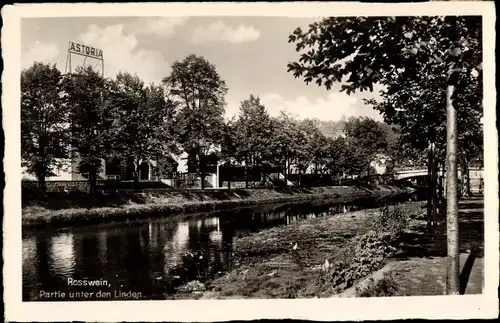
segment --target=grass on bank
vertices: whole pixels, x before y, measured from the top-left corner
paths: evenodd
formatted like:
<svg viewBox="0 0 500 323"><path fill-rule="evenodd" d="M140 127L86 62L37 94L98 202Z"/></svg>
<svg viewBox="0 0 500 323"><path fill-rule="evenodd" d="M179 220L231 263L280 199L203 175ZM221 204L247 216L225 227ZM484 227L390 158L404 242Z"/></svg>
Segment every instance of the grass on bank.
<svg viewBox="0 0 500 323"><path fill-rule="evenodd" d="M374 188L370 190L353 187L320 187L316 188L287 188L265 189L214 190L200 191L178 191L115 194L98 197L93 199L78 193L58 193L50 196L46 199L23 198L22 220L23 226L30 227L61 226L70 224L75 225L115 221L144 219L150 217L184 213L206 212L267 203L283 203L291 201L305 201L315 199L345 197L361 197L380 190L390 190L386 188Z"/></svg>

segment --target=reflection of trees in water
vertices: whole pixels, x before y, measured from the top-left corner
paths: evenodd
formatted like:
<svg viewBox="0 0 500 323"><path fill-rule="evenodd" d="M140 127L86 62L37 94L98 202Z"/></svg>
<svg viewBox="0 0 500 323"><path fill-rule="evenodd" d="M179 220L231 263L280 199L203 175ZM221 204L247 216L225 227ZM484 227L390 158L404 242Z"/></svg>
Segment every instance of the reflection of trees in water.
<svg viewBox="0 0 500 323"><path fill-rule="evenodd" d="M147 248L141 248L140 240L140 236L145 234L149 235L149 225L142 225L125 231L125 236L121 241L123 247L123 254L118 262L121 262L122 267L122 271L119 276L124 278L120 283L120 287L133 289L138 290L142 289L149 290L151 286L151 279L149 274L151 265L149 257L149 253ZM141 230L146 232L141 234Z"/></svg>
<svg viewBox="0 0 500 323"><path fill-rule="evenodd" d="M112 236L108 236L108 266L105 268L111 273L115 273L110 278L115 281L114 286L122 288L128 288L143 292L143 294L159 295L163 295L164 271L166 258L163 250L166 243L173 240L174 230L171 225L165 225L157 221L144 224L136 225L119 230L121 233Z"/></svg>
<svg viewBox="0 0 500 323"><path fill-rule="evenodd" d="M166 241L163 248L163 253L165 260L164 267L163 271L167 278L171 273L172 269L182 265L182 257L187 247L187 243L189 236L189 222L178 222L176 227L173 232L174 232L172 239Z"/></svg>
<svg viewBox="0 0 500 323"><path fill-rule="evenodd" d="M96 233L84 233L75 236L75 249L77 262L75 277L94 279L106 279L116 288L127 288L142 291L144 295L154 291L160 292L159 283L163 274L164 255L162 253L163 244L172 239L172 230L157 222L143 224L117 227L117 228L100 231Z"/></svg>
<svg viewBox="0 0 500 323"><path fill-rule="evenodd" d="M40 269L39 258L39 253L40 249L38 245L38 239L34 236L27 238L22 239L22 256L23 260L22 264L23 282L23 300L33 299L39 295L38 288L35 287L43 282L39 274Z"/></svg>
<svg viewBox="0 0 500 323"><path fill-rule="evenodd" d="M83 233L73 235L75 259L77 259L74 270L73 279L80 279L84 278L93 280L96 279L101 279L107 276L103 272L103 267L98 265L103 261L98 251L99 250L98 235L94 232L89 233L87 232L81 232Z"/></svg>
<svg viewBox="0 0 500 323"><path fill-rule="evenodd" d="M77 257L74 252L73 245L74 247L73 236L69 233L60 233L52 236L38 235L23 241L23 299L38 299L40 290L52 291L67 288L67 278L72 276Z"/></svg>
<svg viewBox="0 0 500 323"><path fill-rule="evenodd" d="M168 224L156 221L149 224L148 229L149 244L148 244L146 250L150 265L150 271L149 275L153 280L163 276L165 264L167 260L164 253L165 245L174 239L176 233L176 229L175 223L166 223Z"/></svg>
<svg viewBox="0 0 500 323"><path fill-rule="evenodd" d="M42 237L37 237L36 243L37 263L38 275L40 279L37 285L37 292L34 297L39 298L38 290L53 290L57 287L57 283L54 279L50 270L50 265L49 244L47 240Z"/></svg>
<svg viewBox="0 0 500 323"><path fill-rule="evenodd" d="M97 247L98 245L97 254L99 265L102 267L106 266L107 260L107 236L108 234L106 230L102 230L97 233Z"/></svg>
<svg viewBox="0 0 500 323"><path fill-rule="evenodd" d="M23 238L22 243L22 261L23 281L26 280L35 278L37 275L37 259L38 257L36 247L37 239L33 236L28 238Z"/></svg>
<svg viewBox="0 0 500 323"><path fill-rule="evenodd" d="M62 233L55 235L51 238L50 247L50 255L51 263L53 268L52 271L56 274L63 280L72 277L75 265L75 258L74 245L73 234L69 233Z"/></svg>
<svg viewBox="0 0 500 323"><path fill-rule="evenodd" d="M182 270L175 268L170 273L179 275L182 281L199 280L203 280L215 274L220 271L224 271L227 267L227 246L230 246L232 241L232 228L224 232L224 225L218 217L204 217L189 221L188 228L187 244L182 256ZM228 244L228 236L230 241Z"/></svg>

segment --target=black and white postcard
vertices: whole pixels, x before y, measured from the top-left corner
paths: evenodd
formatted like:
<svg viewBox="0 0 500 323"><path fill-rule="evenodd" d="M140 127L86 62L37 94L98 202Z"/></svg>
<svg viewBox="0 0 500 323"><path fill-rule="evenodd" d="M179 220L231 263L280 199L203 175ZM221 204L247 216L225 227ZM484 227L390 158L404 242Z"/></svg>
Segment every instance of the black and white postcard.
<svg viewBox="0 0 500 323"><path fill-rule="evenodd" d="M495 68L495 5L488 1L387 4L337 3L295 3L41 4L7 6L2 12L3 95L2 100L5 133L4 272L6 319L12 321L212 321L284 318L319 320L347 320L425 318L492 318L498 316L498 191Z"/></svg>

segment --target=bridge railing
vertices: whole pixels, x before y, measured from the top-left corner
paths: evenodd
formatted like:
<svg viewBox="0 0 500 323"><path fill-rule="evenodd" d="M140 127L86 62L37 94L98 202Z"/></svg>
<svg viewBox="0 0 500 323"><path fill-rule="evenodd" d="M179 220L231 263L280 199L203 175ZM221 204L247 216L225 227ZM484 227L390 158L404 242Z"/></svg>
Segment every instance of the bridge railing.
<svg viewBox="0 0 500 323"><path fill-rule="evenodd" d="M394 168L394 171L397 173L409 172L416 171L420 171L427 170L427 167L425 166L414 166L412 167L408 167Z"/></svg>

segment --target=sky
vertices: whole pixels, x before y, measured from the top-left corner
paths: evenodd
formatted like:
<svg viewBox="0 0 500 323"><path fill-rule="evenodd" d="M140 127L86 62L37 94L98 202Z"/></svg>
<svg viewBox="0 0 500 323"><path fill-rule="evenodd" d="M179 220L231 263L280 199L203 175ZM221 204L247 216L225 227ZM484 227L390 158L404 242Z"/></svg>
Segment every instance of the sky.
<svg viewBox="0 0 500 323"><path fill-rule="evenodd" d="M288 36L298 27L305 29L314 20L309 18L266 17L209 17L107 17L23 18L21 25L21 69L29 68L35 61L54 64L63 72L65 71L69 41L103 49L105 77L113 77L120 71L126 71L137 75L147 83L159 83L162 78L169 75L172 63L183 59L190 54L201 55L214 65L229 89L226 99L226 113L229 118L238 113L241 102L252 94L259 97L271 116L277 116L282 109L301 118L315 118L326 121L335 121L353 116L365 116L381 120L380 114L364 104L362 98L378 97L377 93L362 92L349 95L339 91L341 85L336 83L330 91L313 83L306 85L302 79L296 79L287 69L287 62L298 61L299 55L295 50L295 45L288 43ZM83 63L83 57L72 54L72 69ZM87 63L97 66L97 62L87 59Z"/></svg>

